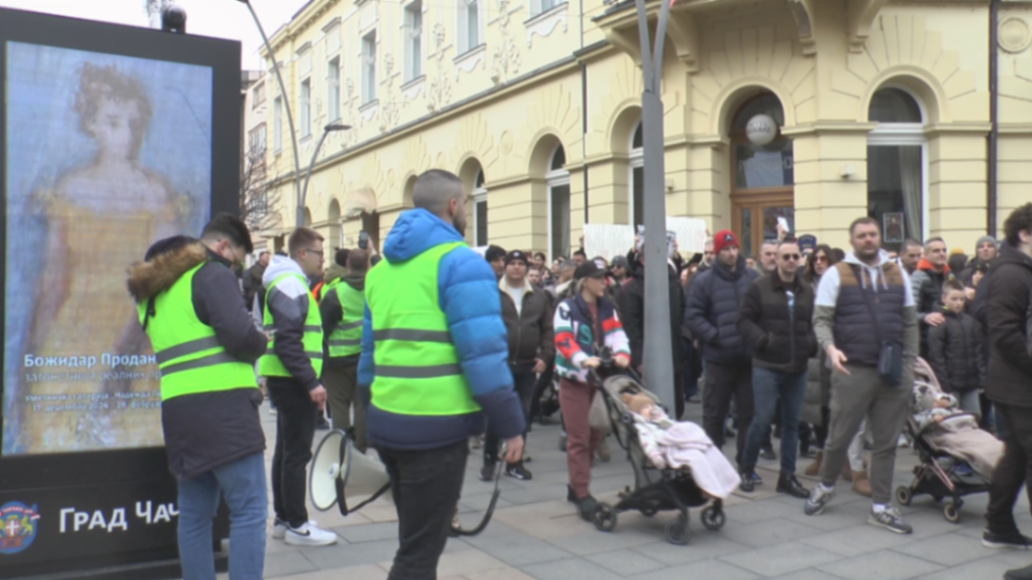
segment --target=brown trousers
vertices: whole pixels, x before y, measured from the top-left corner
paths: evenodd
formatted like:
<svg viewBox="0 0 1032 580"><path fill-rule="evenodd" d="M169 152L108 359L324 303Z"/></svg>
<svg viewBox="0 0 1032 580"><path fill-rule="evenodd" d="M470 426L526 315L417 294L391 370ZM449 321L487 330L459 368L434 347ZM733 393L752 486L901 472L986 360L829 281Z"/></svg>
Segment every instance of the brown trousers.
<svg viewBox="0 0 1032 580"><path fill-rule="evenodd" d="M338 367L326 367L323 372L322 380L327 393L327 400L334 428L346 431L352 424L352 407L354 410L355 448L364 453L367 449L367 443L364 410L358 395L357 382L357 363Z"/></svg>

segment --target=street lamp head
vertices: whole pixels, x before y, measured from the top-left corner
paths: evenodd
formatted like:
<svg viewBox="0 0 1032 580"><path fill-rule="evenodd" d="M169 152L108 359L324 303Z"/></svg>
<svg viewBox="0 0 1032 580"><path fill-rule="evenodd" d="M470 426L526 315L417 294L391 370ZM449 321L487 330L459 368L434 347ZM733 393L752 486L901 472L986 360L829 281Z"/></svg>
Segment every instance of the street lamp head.
<svg viewBox="0 0 1032 580"><path fill-rule="evenodd" d="M353 128L349 125L341 123L333 123L325 126L324 129L325 132L332 132L345 131Z"/></svg>
<svg viewBox="0 0 1032 580"><path fill-rule="evenodd" d="M245 4L249 4L249 0L237 0L237 1Z"/></svg>

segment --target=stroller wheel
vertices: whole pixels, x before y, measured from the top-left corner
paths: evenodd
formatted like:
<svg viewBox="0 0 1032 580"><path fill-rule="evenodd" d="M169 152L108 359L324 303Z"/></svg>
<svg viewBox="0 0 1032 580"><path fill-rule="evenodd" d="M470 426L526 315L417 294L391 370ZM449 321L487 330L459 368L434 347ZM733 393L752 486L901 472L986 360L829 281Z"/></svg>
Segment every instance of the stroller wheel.
<svg viewBox="0 0 1032 580"><path fill-rule="evenodd" d="M703 510L701 514L701 520L705 528L711 531L718 531L723 528L726 523L726 516L724 512L714 506L710 506Z"/></svg>
<svg viewBox="0 0 1032 580"><path fill-rule="evenodd" d="M611 505L604 503L599 503L596 508L594 514L594 524L596 528L601 531L610 532L615 528L617 521L617 513Z"/></svg>
<svg viewBox="0 0 1032 580"><path fill-rule="evenodd" d="M679 545L684 545L688 543L689 539L689 532L688 517L684 514L680 514L677 519L667 522L665 529L665 537L671 543Z"/></svg>
<svg viewBox="0 0 1032 580"><path fill-rule="evenodd" d="M896 499L899 504L904 506L908 506L911 504L912 496L912 492L910 488L906 486L901 486L896 489L895 493Z"/></svg>
<svg viewBox="0 0 1032 580"><path fill-rule="evenodd" d="M948 522L956 524L960 522L961 518L960 509L956 504L951 502L945 505L943 509L944 517Z"/></svg>
<svg viewBox="0 0 1032 580"><path fill-rule="evenodd" d="M646 507L639 510L642 515L646 517L652 517L659 511L654 507Z"/></svg>

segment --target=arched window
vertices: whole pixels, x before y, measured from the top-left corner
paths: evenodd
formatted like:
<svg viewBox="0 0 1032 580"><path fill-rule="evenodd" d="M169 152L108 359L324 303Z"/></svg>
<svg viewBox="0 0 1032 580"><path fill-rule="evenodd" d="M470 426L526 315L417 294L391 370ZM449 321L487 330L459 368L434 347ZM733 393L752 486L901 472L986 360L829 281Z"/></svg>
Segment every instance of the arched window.
<svg viewBox="0 0 1032 580"><path fill-rule="evenodd" d="M305 207L304 210L304 227L310 227L312 223L312 216L311 212L309 208Z"/></svg>
<svg viewBox="0 0 1032 580"><path fill-rule="evenodd" d="M878 90L872 97L869 108L868 120L879 124L868 136L867 162L868 215L878 221L882 227L884 248L897 251L906 238L925 239L926 179L925 163L927 142L923 129L923 114L918 101L909 93L899 88L887 87Z"/></svg>
<svg viewBox="0 0 1032 580"><path fill-rule="evenodd" d="M739 237L741 250L747 255L757 255L764 240L776 239L778 218L784 218L794 232L794 161L792 141L779 133L784 123L783 107L776 95L765 92L745 102L734 115L729 136L732 144L732 225ZM748 138L747 125L758 115L765 115L771 118L778 130L769 143L761 145Z"/></svg>
<svg viewBox="0 0 1032 580"><path fill-rule="evenodd" d="M552 155L549 166L550 170L545 176L548 188L549 228L549 247L551 254L550 259L560 256L569 257L571 244L570 215L571 210L570 201L570 178L569 173L564 167L566 163L565 151L562 145L558 144Z"/></svg>
<svg viewBox="0 0 1032 580"><path fill-rule="evenodd" d="M643 132L642 123L639 122L631 138L629 157L629 177L630 184L629 191L630 195L628 201L629 207L628 216L629 222L636 230L637 226L644 224L644 182L643 159Z"/></svg>
<svg viewBox="0 0 1032 580"><path fill-rule="evenodd" d="M473 214L474 222L474 246L485 246L489 244L488 229L488 213L487 190L484 186L485 182L484 172L481 168L476 176L472 193L474 204L474 210Z"/></svg>

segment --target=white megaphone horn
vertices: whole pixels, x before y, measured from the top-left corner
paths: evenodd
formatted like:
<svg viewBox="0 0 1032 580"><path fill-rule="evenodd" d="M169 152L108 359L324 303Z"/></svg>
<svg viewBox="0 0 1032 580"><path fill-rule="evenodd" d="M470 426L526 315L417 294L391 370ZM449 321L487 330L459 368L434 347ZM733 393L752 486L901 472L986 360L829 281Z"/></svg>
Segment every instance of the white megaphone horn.
<svg viewBox="0 0 1032 580"><path fill-rule="evenodd" d="M390 488L390 480L383 463L354 449L352 431L333 430L320 443L314 456L309 479L309 490L313 505L319 511L328 511L336 504L344 517L383 496L391 500L391 494L384 495Z"/></svg>

